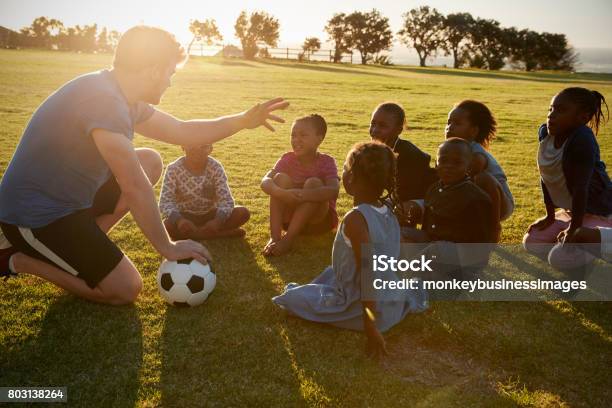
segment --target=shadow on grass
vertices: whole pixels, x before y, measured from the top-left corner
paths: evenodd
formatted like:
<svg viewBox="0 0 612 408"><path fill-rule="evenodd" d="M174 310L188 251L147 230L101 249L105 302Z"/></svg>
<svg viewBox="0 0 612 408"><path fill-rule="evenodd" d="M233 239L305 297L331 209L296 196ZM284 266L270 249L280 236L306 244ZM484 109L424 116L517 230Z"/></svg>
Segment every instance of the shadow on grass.
<svg viewBox="0 0 612 408"><path fill-rule="evenodd" d="M600 74L572 74L530 73L524 73L500 71L494 72L475 70L458 69L417 67L399 66L392 66L390 67L380 66L381 69L385 69L397 71L434 75L479 78L484 78L506 80L519 80L535 82L556 83L588 83L605 85L609 85L612 81L612 75Z"/></svg>
<svg viewBox="0 0 612 408"><path fill-rule="evenodd" d="M575 308L577 313L561 313L547 302L435 302L428 313L407 316L405 320L385 334L391 355L379 365L363 357L363 334L333 328L288 317L279 331L290 347L295 366L330 391L333 399L343 405L387 405L391 394L394 405L413 406L419 404L445 406L458 401L463 405L514 406L521 404L544 406L568 404L572 406L606 406L612 395L612 383L606 367L612 359L609 328L612 320L607 305L601 303L579 304ZM307 283L305 267L294 265L297 258L284 263L282 259L274 261L284 279ZM505 261L516 262L512 254L504 252ZM540 271L521 259L520 269L531 267ZM597 316L599 329L593 327L591 316ZM317 254L323 252L319 249L310 253Z"/></svg>
<svg viewBox="0 0 612 408"><path fill-rule="evenodd" d="M220 63L220 65L227 66L235 66L251 68L255 68L259 69L260 68L258 65L250 63L244 62L238 61L240 60L230 59L222 59Z"/></svg>
<svg viewBox="0 0 612 408"><path fill-rule="evenodd" d="M373 67L383 70L415 73L420 74L475 78L481 78L505 80L518 80L534 82L569 84L574 83L585 83L607 85L612 84L612 75L608 74L588 73L563 73L504 71L490 71L474 69L454 69L438 67L423 67L396 65L391 66L377 65ZM387 77L396 77L396 76L372 70L373 65L368 65L365 70L359 63L350 65L344 64L318 63L306 62L292 62L288 60L278 61L271 59L257 59L255 62L276 67L334 73L345 73ZM256 64L236 60L218 59L220 65L230 65L257 68ZM214 62L211 58L206 62Z"/></svg>
<svg viewBox="0 0 612 408"><path fill-rule="evenodd" d="M381 72L370 72L370 71L357 68L345 68L342 66L329 66L321 64L291 62L276 62L267 58L266 60L258 60L256 61L262 64L269 65L282 68L295 69L341 74L345 73L363 75L385 77L395 77L395 76L386 74Z"/></svg>
<svg viewBox="0 0 612 408"><path fill-rule="evenodd" d="M68 401L80 406L133 407L137 401L139 385L139 373L142 361L142 328L135 306L113 307L94 304L66 295L58 299L48 308L36 333L9 351L0 354L0 385L5 386L67 386Z"/></svg>
<svg viewBox="0 0 612 408"><path fill-rule="evenodd" d="M284 345L275 328L279 315L270 300L275 291L271 282L265 277L266 273L257 263L257 256L247 240L230 239L206 242L214 259L218 285L204 305L189 309L167 307L161 340L162 369L161 380L162 406L278 406L284 403L290 406L303 405L299 382L292 374L291 363L284 350Z"/></svg>
<svg viewBox="0 0 612 408"><path fill-rule="evenodd" d="M479 385L480 377L474 373L467 373L467 359L460 357L449 362L447 357L442 358L430 341L424 348L424 353L415 354L413 347L395 348L396 341L412 341L416 334L405 330L416 325L438 327L442 325L426 314L406 316L405 321L385 335L393 351L389 360L408 370L413 370L413 375L408 375L406 369L398 376L386 362L380 364L365 357L365 338L363 333L340 329L328 325L301 320L280 311L283 320L278 326L277 330L285 345L286 352L291 358L294 374L300 381L302 393L305 384L309 384L306 401L316 405L363 406L416 406L420 404L447 405L457 400L468 405L473 403L482 404L483 398L489 400L491 404L511 406L508 399L495 393L491 388ZM279 258L270 258L268 262L274 266L283 282L308 283L329 265L334 233L317 237L301 237L292 253ZM468 389L471 397L463 395ZM324 392L319 392L317 387L323 388Z"/></svg>

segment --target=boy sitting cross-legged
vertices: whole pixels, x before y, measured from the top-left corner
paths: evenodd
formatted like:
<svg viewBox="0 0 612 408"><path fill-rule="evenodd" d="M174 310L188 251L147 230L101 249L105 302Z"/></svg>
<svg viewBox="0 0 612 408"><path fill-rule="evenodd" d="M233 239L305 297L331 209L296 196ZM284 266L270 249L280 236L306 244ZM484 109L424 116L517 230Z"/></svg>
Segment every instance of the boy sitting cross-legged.
<svg viewBox="0 0 612 408"><path fill-rule="evenodd" d="M174 240L191 239L196 240L211 239L225 237L244 236L245 231L240 227L248 221L250 214L247 208L240 206L235 206L227 181L227 177L221 163L208 155L212 152L212 144L203 146L183 147L185 155L169 165L165 175L159 203L160 210L164 219L164 224L170 236Z"/></svg>
<svg viewBox="0 0 612 408"><path fill-rule="evenodd" d="M274 256L281 255L291 250L295 238L300 234L317 234L333 230L338 225L338 217L336 211L336 202L339 191L339 180L336 164L333 157L317 151L326 134L327 126L323 116L314 114L294 120L291 132L291 144L293 151L285 153L277 162L272 170L265 175L261 184L262 190L270 196L270 239L263 250L264 256Z"/></svg>

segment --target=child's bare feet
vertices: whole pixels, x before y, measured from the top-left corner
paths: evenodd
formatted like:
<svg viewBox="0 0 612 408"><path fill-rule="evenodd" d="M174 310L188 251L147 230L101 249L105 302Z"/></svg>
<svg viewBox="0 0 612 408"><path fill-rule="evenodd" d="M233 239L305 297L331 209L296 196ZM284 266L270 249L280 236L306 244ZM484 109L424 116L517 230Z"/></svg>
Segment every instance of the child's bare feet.
<svg viewBox="0 0 612 408"><path fill-rule="evenodd" d="M293 243L293 240L289 239L286 235L277 242L275 244L271 250L271 255L278 256L285 254L291 251Z"/></svg>
<svg viewBox="0 0 612 408"><path fill-rule="evenodd" d="M271 256L272 254L272 250L276 245L276 244L278 241L272 238L270 238L268 242L265 246L263 250L262 249L262 254L265 256Z"/></svg>

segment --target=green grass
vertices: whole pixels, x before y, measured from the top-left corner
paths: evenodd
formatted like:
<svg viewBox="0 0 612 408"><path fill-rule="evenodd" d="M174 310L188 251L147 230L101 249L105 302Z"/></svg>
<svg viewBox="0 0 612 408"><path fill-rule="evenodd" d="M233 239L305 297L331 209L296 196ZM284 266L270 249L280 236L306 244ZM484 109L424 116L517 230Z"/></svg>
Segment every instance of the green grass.
<svg viewBox="0 0 612 408"><path fill-rule="evenodd" d="M245 240L230 240L207 243L216 260L218 279L216 291L204 306L184 311L166 306L158 295L154 276L161 260L128 216L112 233L112 237L143 272L145 290L134 306L113 308L84 302L30 275L0 283L0 386L68 386L69 403L80 406L340 406L610 406L612 385L609 372L612 361L612 315L609 303L542 302L538 303L434 303L429 313L410 316L386 335L392 357L378 364L363 357L363 335L288 318L269 301L289 281L308 282L330 262L333 235L303 239L294 253L280 259L265 260L259 253L267 238L267 199L257 186L261 177L287 148L290 123L297 115L318 112L328 120L329 133L320 150L333 154L340 166L352 143L368 139L369 114L377 104L386 100L399 101L406 109L409 129L404 136L432 154L442 139L446 116L453 103L467 97L485 101L499 119L499 134L491 149L506 171L518 205L513 216L504 223L503 243L518 243L527 225L543 212L535 161L537 126L544 121L550 98L563 87L578 84L597 89L612 101L612 75L495 72L409 67L369 67L322 64L299 64L283 61L254 62L193 59L177 75L160 108L181 118L212 117L242 110L262 99L281 95L293 105L282 115L289 121L272 135L263 130L247 131L215 145L214 156L224 163L236 201L253 212ZM4 171L26 123L37 106L56 88L77 75L108 66L111 56L27 51L0 51L0 174ZM180 155L180 148L137 138L136 145L158 148L167 164ZM612 165L612 125L599 135L603 159ZM338 203L340 215L350 208L350 198L342 191Z"/></svg>

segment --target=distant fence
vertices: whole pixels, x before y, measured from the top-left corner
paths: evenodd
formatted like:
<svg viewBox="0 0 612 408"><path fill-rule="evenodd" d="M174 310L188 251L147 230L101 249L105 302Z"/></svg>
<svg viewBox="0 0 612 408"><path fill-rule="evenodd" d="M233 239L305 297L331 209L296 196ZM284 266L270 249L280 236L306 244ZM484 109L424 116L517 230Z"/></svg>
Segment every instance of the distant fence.
<svg viewBox="0 0 612 408"><path fill-rule="evenodd" d="M307 61L318 61L333 62L334 56L334 50L330 49L322 49L311 53L309 52L305 53L302 49L296 48L262 48L258 56L270 57L271 58L292 60ZM190 55L199 56L214 56L237 57L242 57L242 51L235 46L227 45L219 45L209 46L202 44L192 44L190 51ZM353 52L342 54L340 62L353 64ZM186 50L189 45L185 45Z"/></svg>

